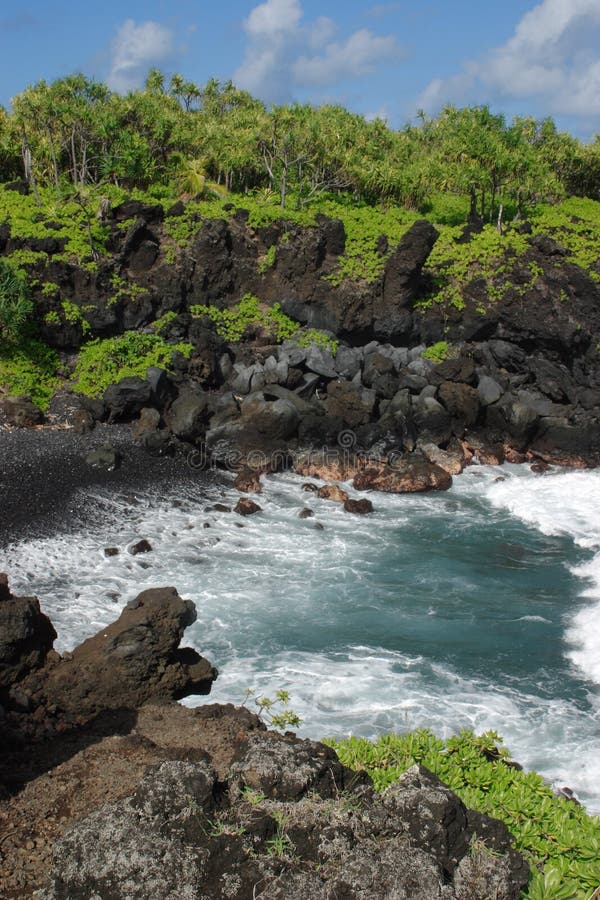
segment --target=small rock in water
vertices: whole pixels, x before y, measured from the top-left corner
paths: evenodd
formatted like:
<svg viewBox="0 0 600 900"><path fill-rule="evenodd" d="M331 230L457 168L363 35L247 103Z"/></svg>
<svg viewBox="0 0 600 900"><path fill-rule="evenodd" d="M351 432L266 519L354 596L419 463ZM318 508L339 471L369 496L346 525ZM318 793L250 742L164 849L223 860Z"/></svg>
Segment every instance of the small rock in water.
<svg viewBox="0 0 600 900"><path fill-rule="evenodd" d="M332 501L345 503L349 498L347 492L340 488L339 485L333 484L326 485L318 489L317 496L322 499L327 499Z"/></svg>
<svg viewBox="0 0 600 900"><path fill-rule="evenodd" d="M117 547L108 547L104 549L104 555L107 557L113 557L118 555L120 551Z"/></svg>
<svg viewBox="0 0 600 900"><path fill-rule="evenodd" d="M207 511L211 511L222 512L230 513L232 511L230 506L220 503L216 503L207 509Z"/></svg>
<svg viewBox="0 0 600 900"><path fill-rule="evenodd" d="M374 509L372 502L367 499L360 499L358 500L350 498L344 502L344 510L350 513L362 515L372 513Z"/></svg>
<svg viewBox="0 0 600 900"><path fill-rule="evenodd" d="M238 475L234 482L234 487L239 491L243 493L261 493L262 491L260 480L260 476L258 472L250 469L243 469Z"/></svg>
<svg viewBox="0 0 600 900"><path fill-rule="evenodd" d="M129 553L132 555L136 555L142 553L147 553L152 551L153 549L150 543L145 539L143 539L138 542L129 548Z"/></svg>
<svg viewBox="0 0 600 900"><path fill-rule="evenodd" d="M261 507L253 501L248 498L240 498L235 508L235 512L243 516L249 516L261 511Z"/></svg>
<svg viewBox="0 0 600 900"><path fill-rule="evenodd" d="M302 485L302 490L306 492L316 492L318 491L318 487L316 484L312 483L306 483Z"/></svg>
<svg viewBox="0 0 600 900"><path fill-rule="evenodd" d="M314 516L314 512L311 509L307 508L303 508L299 513L299 518L303 519L310 518Z"/></svg>

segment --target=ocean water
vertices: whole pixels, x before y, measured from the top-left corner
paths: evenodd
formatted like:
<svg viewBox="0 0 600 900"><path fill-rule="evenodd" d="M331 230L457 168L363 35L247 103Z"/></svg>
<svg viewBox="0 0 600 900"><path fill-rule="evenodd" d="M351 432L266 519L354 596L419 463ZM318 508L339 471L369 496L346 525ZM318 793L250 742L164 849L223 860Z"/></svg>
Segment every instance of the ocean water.
<svg viewBox="0 0 600 900"><path fill-rule="evenodd" d="M197 604L198 619L183 639L211 659L221 672L209 698L189 698L186 703L242 702L248 688L270 697L280 688L290 691L292 708L304 719L298 734L311 737L379 734L428 727L443 738L463 728L499 731L516 760L539 771L556 786L569 785L590 811L600 812L600 471L555 471L535 477L525 467L469 467L447 494L372 495L376 513L366 517L347 515L340 506L302 491L303 478L286 473L265 479L261 514L250 518L207 510L216 500L234 505L239 495L233 489L211 488L189 476L166 493L147 488L133 497L96 491L81 496L82 515L47 537L21 540L0 549L0 569L10 573L13 591L37 594L59 633L57 649L69 649L116 618L122 606L144 588L171 584ZM126 547L146 537L155 549L149 554L132 557ZM103 552L108 545L120 548L119 556L107 558ZM303 505L314 510L315 518L299 519Z"/></svg>

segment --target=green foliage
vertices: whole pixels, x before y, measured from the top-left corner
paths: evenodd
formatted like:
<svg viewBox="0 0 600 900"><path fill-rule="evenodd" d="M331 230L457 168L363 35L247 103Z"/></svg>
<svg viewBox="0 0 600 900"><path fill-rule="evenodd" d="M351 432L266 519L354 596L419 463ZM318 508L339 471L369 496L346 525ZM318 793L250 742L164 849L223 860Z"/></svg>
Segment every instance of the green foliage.
<svg viewBox="0 0 600 900"><path fill-rule="evenodd" d="M259 274L263 274L275 265L276 255L277 249L275 245L271 245L268 249L258 264L258 270Z"/></svg>
<svg viewBox="0 0 600 900"><path fill-rule="evenodd" d="M59 361L57 353L39 340L30 339L22 341L18 344L12 343L3 344L0 348L0 386L6 390L9 395L29 395L34 403L42 410L46 409L54 392L58 386L57 372Z"/></svg>
<svg viewBox="0 0 600 900"><path fill-rule="evenodd" d="M29 295L29 291L25 276L6 260L0 259L0 342L20 341L30 326L34 311L34 307Z"/></svg>
<svg viewBox="0 0 600 900"><path fill-rule="evenodd" d="M542 205L533 213L532 220L537 232L551 234L563 245L572 261L586 270L596 282L600 282L600 203L592 199L570 198L558 205Z"/></svg>
<svg viewBox="0 0 600 900"><path fill-rule="evenodd" d="M258 297L247 292L238 304L231 308L222 310L212 306L194 305L190 307L190 313L195 317L208 316L215 325L217 333L229 343L241 341L250 325L267 330L273 340L278 343L293 338L303 347L308 347L312 342L330 348L334 354L337 350L338 342L315 329L302 330L300 324L286 315L281 309L280 304L276 303L269 307L265 306Z"/></svg>
<svg viewBox="0 0 600 900"><path fill-rule="evenodd" d="M425 216L432 222L438 225L458 226L466 222L469 212L469 197L465 194L441 193L432 195L420 205L419 212Z"/></svg>
<svg viewBox="0 0 600 900"><path fill-rule="evenodd" d="M151 326L152 330L157 334L162 334L177 317L177 313L173 311L169 311L159 318L154 321Z"/></svg>
<svg viewBox="0 0 600 900"><path fill-rule="evenodd" d="M432 277L435 287L429 296L420 301L417 305L426 308L433 303L452 306L458 309L464 308L463 290L474 278L484 278L487 294L490 301L498 300L511 286L510 273L517 257L526 252L528 245L527 237L514 231L501 235L495 227L485 226L481 232L473 235L468 242L459 242L463 232L462 227L443 227L427 262L427 269ZM523 292L528 288L522 285ZM535 279L532 274L531 285Z"/></svg>
<svg viewBox="0 0 600 900"><path fill-rule="evenodd" d="M338 201L329 200L321 202L318 207L319 211L329 216L342 219L346 233L346 243L345 254L341 257L337 268L327 279L336 286L346 279L374 282L383 270L386 257L378 252L378 241L383 234L387 237L390 248L394 248L411 225L418 217L416 213L404 210L400 207L381 208L360 204L343 204Z"/></svg>
<svg viewBox="0 0 600 900"><path fill-rule="evenodd" d="M452 347L447 341L440 341L435 344L427 348L422 354L423 357L435 363L441 363L451 355Z"/></svg>
<svg viewBox="0 0 600 900"><path fill-rule="evenodd" d="M90 239L96 252L101 253L105 251L109 228L98 221L95 214L101 192L97 189L90 189L84 197L80 194L57 200L56 193L50 188L41 187L38 191L41 206L37 205L35 197L31 194L23 196L13 191L0 191L0 221L5 221L10 225L12 237L26 239L61 238L66 240L64 253L53 255L54 259L69 260L72 256L80 263L87 260L89 265L92 250ZM47 254L39 251L21 250L12 255L23 265L47 259ZM48 223L52 224L51 228L46 227Z"/></svg>
<svg viewBox="0 0 600 900"><path fill-rule="evenodd" d="M87 335L91 329L90 325L83 315L81 308L77 305L65 300L61 304L62 311L66 322L72 325L76 325L80 326L83 336Z"/></svg>
<svg viewBox="0 0 600 900"><path fill-rule="evenodd" d="M357 738L330 742L345 765L369 772L378 790L383 790L399 778L411 765L418 763L432 771L460 797L466 805L503 821L516 839L516 845L530 860L533 872L527 895L535 900L557 900L561 898L587 898L600 884L600 819L587 815L580 806L555 795L538 773L522 771L507 764L509 753L501 744L501 739L494 731L477 736L466 730L443 742L427 730L421 729L406 735L385 735L375 742Z"/></svg>
<svg viewBox="0 0 600 900"><path fill-rule="evenodd" d="M257 695L253 689L247 689L242 705L243 707L252 698L257 710L257 715L270 727L283 730L289 727L299 727L302 721L299 716L289 708L290 694L284 690L277 690L274 699L261 695ZM252 802L259 802L255 798Z"/></svg>
<svg viewBox="0 0 600 900"><path fill-rule="evenodd" d="M166 343L158 334L143 334L135 332L127 332L120 336L103 340L97 339L88 342L81 350L73 378L77 390L86 395L94 397L100 396L109 385L116 383L124 377L135 376L145 378L147 367L158 366L166 369L170 368L173 354L176 350L187 356L191 355L192 345L182 343L173 345Z"/></svg>

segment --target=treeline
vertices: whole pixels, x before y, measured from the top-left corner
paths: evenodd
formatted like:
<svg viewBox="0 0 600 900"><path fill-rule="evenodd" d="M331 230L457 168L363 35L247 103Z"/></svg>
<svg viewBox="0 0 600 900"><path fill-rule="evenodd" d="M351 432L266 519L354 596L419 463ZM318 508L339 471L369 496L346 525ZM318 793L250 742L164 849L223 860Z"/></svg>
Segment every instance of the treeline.
<svg viewBox="0 0 600 900"><path fill-rule="evenodd" d="M314 106L299 104L269 107L232 84L210 80L202 88L176 74L168 80L159 70L150 71L143 89L122 96L80 74L29 87L13 99L11 112L0 107L0 181L26 178L35 193L38 185L54 185L59 198L91 184L114 184L129 189L164 183L183 196L195 197L207 192L272 192L281 204L302 208L323 193L343 193L368 203L393 201L412 209L422 209L433 195L446 192L468 197L471 212L491 221L508 208L514 217L535 203L573 195L600 199L600 138L588 145L557 129L552 119L517 118L510 123L487 107L445 108L437 118L420 117L418 123L395 131L381 120L370 121L337 105Z"/></svg>

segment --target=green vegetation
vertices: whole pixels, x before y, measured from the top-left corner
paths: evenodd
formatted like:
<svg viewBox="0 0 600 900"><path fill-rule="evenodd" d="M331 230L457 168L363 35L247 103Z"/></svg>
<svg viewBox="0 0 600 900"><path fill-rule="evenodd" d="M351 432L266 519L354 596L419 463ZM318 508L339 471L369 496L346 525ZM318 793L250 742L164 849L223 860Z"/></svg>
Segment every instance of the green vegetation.
<svg viewBox="0 0 600 900"><path fill-rule="evenodd" d="M446 741L439 740L427 730L422 729L403 736L387 734L374 743L364 739L352 738L342 741L328 741L336 750L342 762L355 769L364 769L371 775L378 790L383 790L399 778L413 763L421 764L433 772L459 796L467 806L502 820L515 837L516 845L530 860L532 875L526 896L533 900L587 900L600 885L600 819L587 815L583 809L572 802L556 796L538 773L522 771L508 764L509 755L495 731L478 736L466 730Z"/></svg>
<svg viewBox="0 0 600 900"><path fill-rule="evenodd" d="M261 695L257 695L253 689L248 689L240 706L245 706L252 698L258 717L269 726L283 731L289 727L296 728L300 726L302 721L298 715L289 708L290 694L284 690L277 690L274 699ZM251 791L246 793L246 799L250 802L258 804L263 798Z"/></svg>
<svg viewBox="0 0 600 900"><path fill-rule="evenodd" d="M277 344L293 337L301 347L308 347L312 342L330 349L334 354L339 343L316 329L302 329L299 323L287 316L281 309L280 304L276 303L269 307L262 303L258 297L247 293L238 304L226 310L211 306L195 305L190 307L191 314L197 317L208 316L215 325L217 333L230 343L240 342L250 326L266 330Z"/></svg>
<svg viewBox="0 0 600 900"><path fill-rule="evenodd" d="M22 273L16 270L12 264L4 259L0 259L0 346L6 342L17 341L24 337L30 326L34 311L34 307L30 297L28 286L25 278Z"/></svg>
<svg viewBox="0 0 600 900"><path fill-rule="evenodd" d="M271 245L258 264L258 270L260 274L264 274L275 265L277 249L275 245Z"/></svg>
<svg viewBox="0 0 600 900"><path fill-rule="evenodd" d="M0 387L4 388L10 396L28 395L41 410L46 409L54 392L58 386L57 372L59 361L57 353L39 340L29 338L17 344L11 343L2 344L0 351Z"/></svg>
<svg viewBox="0 0 600 900"><path fill-rule="evenodd" d="M169 369L172 361L173 354L176 350L187 356L191 354L192 346L186 343L168 344L158 334L142 334L135 332L127 332L120 336L103 340L91 340L81 349L74 375L74 386L79 392L92 397L100 396L108 386L117 382L125 377L134 376L145 378L147 367L158 366Z"/></svg>
<svg viewBox="0 0 600 900"><path fill-rule="evenodd" d="M422 354L423 357L435 363L440 363L447 359L452 353L452 346L446 341L439 341L425 350Z"/></svg>

